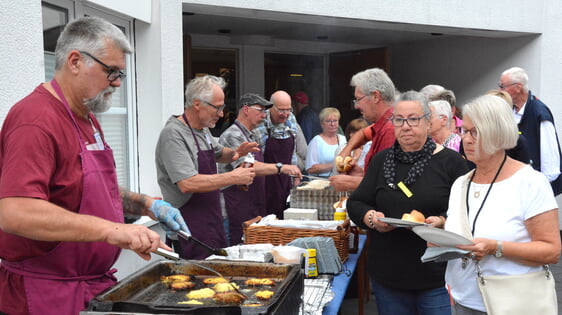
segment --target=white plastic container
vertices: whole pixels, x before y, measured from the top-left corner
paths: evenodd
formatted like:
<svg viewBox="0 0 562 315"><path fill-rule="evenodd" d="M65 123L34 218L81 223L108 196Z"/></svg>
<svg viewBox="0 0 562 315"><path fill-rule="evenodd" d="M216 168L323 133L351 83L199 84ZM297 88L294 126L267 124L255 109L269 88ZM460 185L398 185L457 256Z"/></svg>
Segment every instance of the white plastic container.
<svg viewBox="0 0 562 315"><path fill-rule="evenodd" d="M273 258L275 263L297 264L301 264L301 259L305 250L301 248L294 246L275 246L272 251Z"/></svg>

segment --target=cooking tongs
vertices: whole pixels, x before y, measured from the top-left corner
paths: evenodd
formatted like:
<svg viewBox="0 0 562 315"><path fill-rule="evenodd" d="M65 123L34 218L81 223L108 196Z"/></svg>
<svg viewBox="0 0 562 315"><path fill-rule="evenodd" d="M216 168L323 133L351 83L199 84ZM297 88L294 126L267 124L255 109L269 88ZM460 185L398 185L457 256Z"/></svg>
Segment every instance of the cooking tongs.
<svg viewBox="0 0 562 315"><path fill-rule="evenodd" d="M203 242L197 239L185 232L181 230L177 232L178 235L186 240L190 241L190 240L194 242L196 244L207 249L208 250L213 254L219 256L228 256L228 255L226 251L227 250L214 248Z"/></svg>
<svg viewBox="0 0 562 315"><path fill-rule="evenodd" d="M186 240L191 240L196 244L200 246L205 248L215 255L220 256L228 256L228 255L225 249L218 249L214 248L203 242L197 239L185 232L181 230L177 232L178 235ZM169 259L176 261L181 260L181 259L177 253L160 248L158 248L154 253Z"/></svg>

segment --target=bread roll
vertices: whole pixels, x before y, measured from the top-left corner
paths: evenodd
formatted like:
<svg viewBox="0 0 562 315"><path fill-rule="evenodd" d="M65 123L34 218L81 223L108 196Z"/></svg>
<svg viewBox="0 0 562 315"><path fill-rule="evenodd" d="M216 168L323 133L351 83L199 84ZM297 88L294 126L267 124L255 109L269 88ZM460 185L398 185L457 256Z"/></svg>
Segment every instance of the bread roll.
<svg viewBox="0 0 562 315"><path fill-rule="evenodd" d="M336 163L336 167L339 173L346 173L350 171L351 171L352 167L351 163L353 159L351 156L346 156L345 158L341 156L337 156L335 161Z"/></svg>
<svg viewBox="0 0 562 315"><path fill-rule="evenodd" d="M336 170L337 168L338 172L343 172L344 166L344 158L341 156L337 156L335 160L336 166Z"/></svg>
<svg viewBox="0 0 562 315"><path fill-rule="evenodd" d="M415 222L420 223L424 223L425 221L425 216L420 212L416 210L413 210L409 213L404 213L401 219L407 221Z"/></svg>

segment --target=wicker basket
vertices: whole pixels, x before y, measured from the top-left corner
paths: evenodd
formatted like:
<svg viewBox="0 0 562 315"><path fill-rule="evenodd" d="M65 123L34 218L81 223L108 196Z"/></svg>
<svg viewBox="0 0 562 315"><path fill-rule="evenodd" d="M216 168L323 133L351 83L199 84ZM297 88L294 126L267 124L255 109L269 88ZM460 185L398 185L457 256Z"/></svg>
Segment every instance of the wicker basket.
<svg viewBox="0 0 562 315"><path fill-rule="evenodd" d="M336 230L316 229L308 229L290 228L267 226L251 226L251 224L260 221L262 217L259 216L243 223L244 237L244 243L246 244L269 243L275 245L284 245L297 238L304 237L312 237L316 236L329 237L333 239L340 258L344 263L347 259L349 254L349 243L350 223L348 219L338 226Z"/></svg>
<svg viewBox="0 0 562 315"><path fill-rule="evenodd" d="M337 192L332 189L316 190L296 189L292 189L290 195L290 206L293 208L318 209L318 220L333 220L334 210L333 204L340 200L341 193Z"/></svg>

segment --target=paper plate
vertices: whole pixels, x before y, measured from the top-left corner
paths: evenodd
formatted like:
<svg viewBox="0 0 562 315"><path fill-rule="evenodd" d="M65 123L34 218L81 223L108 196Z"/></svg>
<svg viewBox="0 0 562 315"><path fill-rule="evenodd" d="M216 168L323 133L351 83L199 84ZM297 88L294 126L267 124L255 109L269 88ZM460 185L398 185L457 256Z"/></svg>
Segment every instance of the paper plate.
<svg viewBox="0 0 562 315"><path fill-rule="evenodd" d="M393 218L382 217L380 218L375 218L380 221L396 227L407 227L424 226L425 224L426 223L421 223L409 221Z"/></svg>
<svg viewBox="0 0 562 315"><path fill-rule="evenodd" d="M428 242L435 244L439 246L452 247L459 245L471 245L474 243L472 241L458 234L451 232L443 230L443 229L425 226L417 226L413 228L413 232Z"/></svg>

